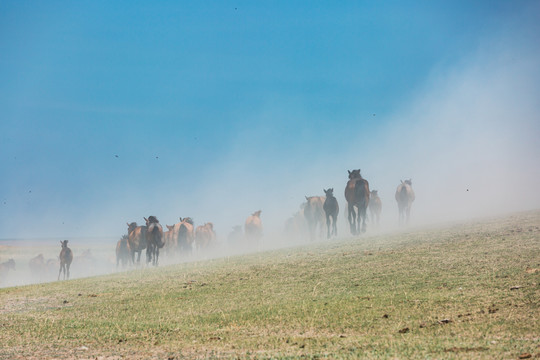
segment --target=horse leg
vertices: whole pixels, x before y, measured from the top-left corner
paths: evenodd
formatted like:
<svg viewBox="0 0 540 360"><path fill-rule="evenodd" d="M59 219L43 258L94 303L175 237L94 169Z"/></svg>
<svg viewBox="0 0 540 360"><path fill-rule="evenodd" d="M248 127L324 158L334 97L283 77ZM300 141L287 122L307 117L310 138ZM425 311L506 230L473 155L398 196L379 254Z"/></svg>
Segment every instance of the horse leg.
<svg viewBox="0 0 540 360"><path fill-rule="evenodd" d="M330 215L328 214L326 214L326 218L327 232L327 238L329 239L331 234L331 230Z"/></svg>
<svg viewBox="0 0 540 360"><path fill-rule="evenodd" d="M333 217L333 232L334 236L337 236L337 214L334 214Z"/></svg>
<svg viewBox="0 0 540 360"><path fill-rule="evenodd" d="M348 219L349 221L351 234L354 235L356 234L356 215L353 204L349 203L348 206Z"/></svg>
<svg viewBox="0 0 540 360"><path fill-rule="evenodd" d="M366 232L366 223L367 211L366 207L362 207L362 233Z"/></svg>
<svg viewBox="0 0 540 360"><path fill-rule="evenodd" d="M67 279L69 279L70 275L70 264L66 264Z"/></svg>

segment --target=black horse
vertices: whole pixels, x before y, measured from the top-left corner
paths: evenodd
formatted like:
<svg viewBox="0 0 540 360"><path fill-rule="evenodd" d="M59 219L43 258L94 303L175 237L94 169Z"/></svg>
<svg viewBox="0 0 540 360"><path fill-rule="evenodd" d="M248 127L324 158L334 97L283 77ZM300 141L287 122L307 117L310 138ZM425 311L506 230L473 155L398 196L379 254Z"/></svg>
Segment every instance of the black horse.
<svg viewBox="0 0 540 360"><path fill-rule="evenodd" d="M324 202L323 207L326 216L327 234L327 238L330 238L332 233L335 236L337 236L337 219L339 211L339 207L337 199L333 196L333 188L326 190L322 189L325 192L326 198Z"/></svg>
<svg viewBox="0 0 540 360"><path fill-rule="evenodd" d="M147 264L151 262L154 266L158 266L159 250L164 246L164 242L162 241L163 235L163 231L162 227L159 223L158 219L154 216L149 216L149 218L144 218L146 222L147 232L146 236L147 242L146 257L147 255Z"/></svg>

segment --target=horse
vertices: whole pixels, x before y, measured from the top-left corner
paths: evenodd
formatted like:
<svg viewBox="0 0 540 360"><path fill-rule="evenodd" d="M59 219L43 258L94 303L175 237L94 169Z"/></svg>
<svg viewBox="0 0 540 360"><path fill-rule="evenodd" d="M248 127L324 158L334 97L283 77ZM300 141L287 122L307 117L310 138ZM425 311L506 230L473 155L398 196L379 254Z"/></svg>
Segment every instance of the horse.
<svg viewBox="0 0 540 360"><path fill-rule="evenodd" d="M371 221L376 223L378 226L380 221L380 216L382 209L382 202L379 196L378 195L378 190L372 190L369 204L369 208L371 216Z"/></svg>
<svg viewBox="0 0 540 360"><path fill-rule="evenodd" d="M39 253L37 256L30 259L28 265L32 276L38 277L41 279L44 274L46 269L45 260L43 254Z"/></svg>
<svg viewBox="0 0 540 360"><path fill-rule="evenodd" d="M241 225L237 225L232 227L232 231L228 234L227 239L227 243L230 245L239 245L244 237Z"/></svg>
<svg viewBox="0 0 540 360"><path fill-rule="evenodd" d="M176 240L177 240L174 235L174 225L166 225L166 226L168 230L163 233L163 239L165 252L166 252L169 256L172 252L177 250L177 245Z"/></svg>
<svg viewBox="0 0 540 360"><path fill-rule="evenodd" d="M213 229L213 223L209 222L197 227L195 237L195 242L197 246L197 249L202 249L207 248L212 245L215 241L216 237L215 231Z"/></svg>
<svg viewBox="0 0 540 360"><path fill-rule="evenodd" d="M284 228L284 235L290 240L294 240L300 238L305 238L308 233L308 228L306 219L304 215L304 210L307 203L303 203L300 208L301 209L291 217L286 220Z"/></svg>
<svg viewBox="0 0 540 360"><path fill-rule="evenodd" d="M246 219L244 227L246 240L251 242L253 241L258 242L262 237L262 233L263 229L261 220L260 215L262 211L258 210Z"/></svg>
<svg viewBox="0 0 540 360"><path fill-rule="evenodd" d="M395 198L398 204L399 217L399 221L400 225L404 223L408 223L410 218L410 212L412 203L415 199L415 194L412 188L412 180L410 179L405 181L401 180L401 184L396 188Z"/></svg>
<svg viewBox="0 0 540 360"><path fill-rule="evenodd" d="M337 236L337 219L339 212L339 205L337 200L333 194L333 188L329 188L328 190L323 189L324 193L325 191L326 198L324 202L323 207L326 216L327 234L327 238L331 238L331 232L335 236Z"/></svg>
<svg viewBox="0 0 540 360"><path fill-rule="evenodd" d="M306 220L308 227L310 239L312 241L316 238L316 234L317 224L319 227L322 234L323 231L324 221L325 217L323 207L325 201L325 197L319 196L306 197L306 204L304 208L304 216Z"/></svg>
<svg viewBox="0 0 540 360"><path fill-rule="evenodd" d="M369 184L367 180L363 179L360 173L360 169L349 171L349 179L346 185L345 192L345 197L348 203L348 217L351 233L355 235L366 231L366 210L369 203L370 192L369 191ZM357 207L358 214L356 214L354 207Z"/></svg>
<svg viewBox="0 0 540 360"><path fill-rule="evenodd" d="M144 218L146 222L147 230L147 250L146 248L147 264L151 262L154 266L158 266L159 249L163 247L164 243L162 240L163 235L163 231L162 227L159 223L158 219L154 216L149 216L149 218Z"/></svg>
<svg viewBox="0 0 540 360"><path fill-rule="evenodd" d="M126 265L130 263L131 259L131 254L129 242L129 236L127 235L123 235L121 239L117 241L116 252L116 265L117 269L118 267L121 261L122 262L122 266L126 268Z"/></svg>
<svg viewBox="0 0 540 360"><path fill-rule="evenodd" d="M60 266L58 276L58 280L60 280L60 277L63 271L64 276L64 280L69 278L70 274L69 270L73 259L73 254L71 250L67 245L68 244L68 240L63 240L65 241L60 241L61 245L61 251L59 257L60 262Z"/></svg>
<svg viewBox="0 0 540 360"><path fill-rule="evenodd" d="M16 271L16 264L13 258L10 259L5 262L1 263L0 264L0 282L7 276L10 270Z"/></svg>
<svg viewBox="0 0 540 360"><path fill-rule="evenodd" d="M135 264L135 253L139 254L138 255L137 260L137 264L140 264L140 259L142 250L146 249L147 245L146 235L147 235L147 226L138 226L136 222L131 223L127 223L128 227L128 242L131 254L131 259L133 264Z"/></svg>
<svg viewBox="0 0 540 360"><path fill-rule="evenodd" d="M180 217L180 222L174 225L174 233L173 237L177 240L175 240L177 247L179 251L184 252L191 253L193 248L194 238L194 224L193 220L189 217L184 218Z"/></svg>

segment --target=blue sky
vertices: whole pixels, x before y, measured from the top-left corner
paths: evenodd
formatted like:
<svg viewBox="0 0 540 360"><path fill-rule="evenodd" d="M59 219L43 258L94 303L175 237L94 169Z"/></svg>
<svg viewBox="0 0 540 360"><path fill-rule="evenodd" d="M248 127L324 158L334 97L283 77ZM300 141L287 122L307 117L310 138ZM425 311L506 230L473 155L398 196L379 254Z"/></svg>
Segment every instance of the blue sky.
<svg viewBox="0 0 540 360"><path fill-rule="evenodd" d="M446 206L435 206L441 219L479 214L486 208L495 211L540 208L540 198L534 186L540 179L538 156L540 81L539 35L540 7L538 1L422 1L418 2L314 1L229 2L57 1L2 1L0 9L0 238L31 237L122 236L126 221L142 221L142 216L155 215L164 223L171 224L180 216L192 216L198 222L214 221L222 235L252 212L261 209L263 217L276 228L297 210L305 195L322 195L322 188L334 187L341 197L348 169L359 168L384 197L389 222L394 221L392 194L400 179L412 177L419 193L417 218L434 213L432 199L442 193L449 194ZM469 186L479 189L478 199L470 200L470 213L457 209L464 200L454 195ZM490 202L490 191L504 186L515 190L498 202ZM458 177L446 185L449 177Z"/></svg>

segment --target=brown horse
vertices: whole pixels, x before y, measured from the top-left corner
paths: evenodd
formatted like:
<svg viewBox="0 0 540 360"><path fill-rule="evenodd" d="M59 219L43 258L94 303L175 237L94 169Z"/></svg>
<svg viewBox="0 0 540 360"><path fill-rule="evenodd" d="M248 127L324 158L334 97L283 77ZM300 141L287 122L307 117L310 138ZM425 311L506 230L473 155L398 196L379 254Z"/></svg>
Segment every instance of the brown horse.
<svg viewBox="0 0 540 360"><path fill-rule="evenodd" d="M311 241L315 240L318 226L322 234L324 230L325 213L324 215L323 205L325 201L325 197L319 196L306 197L306 204L304 208L304 216L306 220L308 227L310 238Z"/></svg>
<svg viewBox="0 0 540 360"><path fill-rule="evenodd" d="M196 231L195 240L196 245L198 249L204 249L209 247L215 242L216 236L215 232L213 228L213 223L209 222L197 227Z"/></svg>
<svg viewBox="0 0 540 360"><path fill-rule="evenodd" d="M158 266L159 250L164 246L164 242L162 241L163 235L163 231L162 227L159 223L158 219L154 216L149 216L149 218L144 218L146 222L147 230L147 250L146 248L147 264L151 262L154 266Z"/></svg>
<svg viewBox="0 0 540 360"><path fill-rule="evenodd" d="M290 240L295 240L299 238L303 238L307 237L308 233L308 228L306 219L304 215L304 210L307 203L303 203L300 208L301 209L291 217L286 220L284 228L284 235Z"/></svg>
<svg viewBox="0 0 540 360"><path fill-rule="evenodd" d="M173 252L177 250L176 238L174 236L174 225L166 225L166 226L168 230L164 232L163 231L163 236L164 248L167 255L171 255Z"/></svg>
<svg viewBox="0 0 540 360"><path fill-rule="evenodd" d="M123 235L121 239L117 242L116 251L116 265L117 269L118 267L121 261L122 263L123 268L124 267L131 262L131 253L129 243L129 236L127 235Z"/></svg>
<svg viewBox="0 0 540 360"><path fill-rule="evenodd" d="M369 188L369 184L367 180L363 179L360 173L360 169L349 171L349 178L345 190L345 197L348 203L348 219L350 224L351 234L356 235L366 231L366 212L369 202L370 193ZM358 209L358 214L356 214L354 207Z"/></svg>
<svg viewBox="0 0 540 360"><path fill-rule="evenodd" d="M262 237L262 232L263 230L261 218L260 219L261 210L255 212L250 216L246 219L244 227L246 240L251 241L259 242Z"/></svg>
<svg viewBox="0 0 540 360"><path fill-rule="evenodd" d="M137 264L140 264L140 259L142 250L146 249L147 245L146 235L147 235L147 226L137 226L136 222L131 223L127 223L128 227L128 241L131 254L131 259L133 264L135 264L135 253L139 254L138 255L137 260Z"/></svg>
<svg viewBox="0 0 540 360"><path fill-rule="evenodd" d="M180 217L180 222L174 225L174 235L175 241L180 252L185 252L191 254L193 249L194 237L194 223L191 217L186 217L184 218Z"/></svg>
<svg viewBox="0 0 540 360"><path fill-rule="evenodd" d="M339 212L339 205L337 200L333 194L333 188L329 188L328 190L323 189L324 193L325 191L326 198L324 202L323 207L326 216L327 234L327 238L330 238L332 233L335 236L337 236L337 219Z"/></svg>
<svg viewBox="0 0 540 360"><path fill-rule="evenodd" d="M73 254L71 250L67 245L68 244L68 240L63 240L65 241L60 241L61 245L61 251L59 256L60 264L58 279L59 280L62 273L63 271L64 277L63 275L64 280L69 279L70 273L70 266L72 262L73 258Z"/></svg>
<svg viewBox="0 0 540 360"><path fill-rule="evenodd" d="M371 222L376 223L378 226L380 221L380 216L382 209L382 202L379 196L378 195L378 190L372 190L369 204L369 208L371 216Z"/></svg>
<svg viewBox="0 0 540 360"><path fill-rule="evenodd" d="M401 184L396 188L395 198L398 204L399 218L399 223L401 224L408 223L410 218L410 212L412 203L415 199L415 194L412 188L412 182L410 178L409 180L401 181Z"/></svg>

